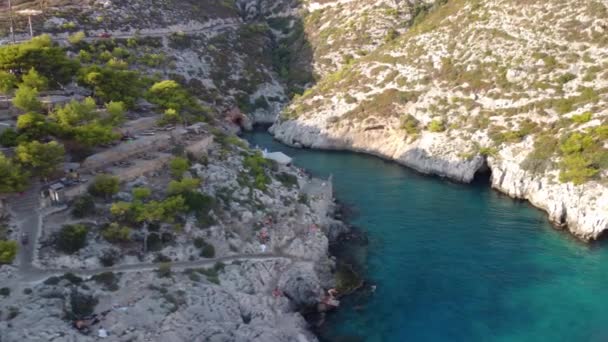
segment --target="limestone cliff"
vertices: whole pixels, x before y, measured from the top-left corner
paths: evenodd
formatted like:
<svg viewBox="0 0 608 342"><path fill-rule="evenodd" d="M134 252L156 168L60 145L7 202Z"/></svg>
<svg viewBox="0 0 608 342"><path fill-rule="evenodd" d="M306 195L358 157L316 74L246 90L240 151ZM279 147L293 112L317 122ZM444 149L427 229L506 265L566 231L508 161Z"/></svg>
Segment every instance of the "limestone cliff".
<svg viewBox="0 0 608 342"><path fill-rule="evenodd" d="M406 32L322 78L313 87L294 99L270 131L279 139L289 144L322 148L347 149L380 155L426 173L431 173L466 182L470 181L479 169L487 164L492 172L492 186L514 197L526 199L549 213L550 218L583 239L596 239L608 228L608 205L606 179L608 164L608 109L608 74L605 70L608 53L606 1L528 1L524 7L519 1L500 0L455 0L437 3L428 14L422 14Z"/></svg>

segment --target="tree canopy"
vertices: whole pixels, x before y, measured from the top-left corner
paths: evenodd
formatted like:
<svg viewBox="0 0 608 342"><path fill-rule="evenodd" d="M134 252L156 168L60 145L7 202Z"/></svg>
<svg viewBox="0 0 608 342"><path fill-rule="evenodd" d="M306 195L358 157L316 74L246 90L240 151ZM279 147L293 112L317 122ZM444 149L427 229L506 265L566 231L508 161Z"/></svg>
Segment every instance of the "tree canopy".
<svg viewBox="0 0 608 342"><path fill-rule="evenodd" d="M0 48L0 70L7 72L11 72L18 76L26 74L33 68L44 77L49 80L49 86L54 87L69 83L73 76L78 70L79 64L75 61L67 57L65 50L53 44L49 35L42 35L24 43L2 46Z"/></svg>
<svg viewBox="0 0 608 342"><path fill-rule="evenodd" d="M68 254L72 254L84 247L86 243L86 238L88 230L84 225L78 224L73 225L65 225L59 232L57 236L56 243L56 247L60 250Z"/></svg>
<svg viewBox="0 0 608 342"><path fill-rule="evenodd" d="M19 145L16 149L16 158L22 165L30 167L36 175L45 177L50 175L57 171L58 167L64 160L65 150L63 146L55 141L52 141L48 143L41 143L37 141L32 141Z"/></svg>
<svg viewBox="0 0 608 342"><path fill-rule="evenodd" d="M15 163L8 159L5 155L0 153L0 193L8 193L21 191L25 190L28 184L28 173L22 170L21 166Z"/></svg>
<svg viewBox="0 0 608 342"><path fill-rule="evenodd" d="M105 102L118 101L123 102L127 108L132 108L137 100L143 95L144 84L142 80L137 72L128 70L116 70L111 68L94 65L80 70L78 80L80 84L93 88L94 96Z"/></svg>
<svg viewBox="0 0 608 342"><path fill-rule="evenodd" d="M89 97L80 102L75 100L56 110L50 115L57 123L61 129L62 136L65 138L74 138L77 142L89 147L108 143L118 139L119 135L113 130L115 125L121 123L124 119L124 108L121 102L112 102L107 105L107 113L98 112L95 101Z"/></svg>
<svg viewBox="0 0 608 342"><path fill-rule="evenodd" d="M22 76L22 85L41 91L47 90L49 82L49 80L36 71L33 67L27 73Z"/></svg>
<svg viewBox="0 0 608 342"><path fill-rule="evenodd" d="M107 198L119 192L119 185L120 183L118 178L114 176L106 174L96 176L94 180L89 189L90 193L95 196Z"/></svg>
<svg viewBox="0 0 608 342"><path fill-rule="evenodd" d="M172 80L163 80L151 86L147 93L148 100L162 108L165 112L163 116L163 120L169 123L173 123L181 121L185 118L195 120L201 120L208 110L199 104L193 96L177 82Z"/></svg>
<svg viewBox="0 0 608 342"><path fill-rule="evenodd" d="M17 77L13 74L9 72L1 70L0 71L0 94L8 94L12 92L16 86L18 82Z"/></svg>
<svg viewBox="0 0 608 342"><path fill-rule="evenodd" d="M29 111L34 112L38 112L42 110L42 105L38 98L39 93L36 88L32 88L26 85L20 85L13 99L13 105L17 108L27 112Z"/></svg>

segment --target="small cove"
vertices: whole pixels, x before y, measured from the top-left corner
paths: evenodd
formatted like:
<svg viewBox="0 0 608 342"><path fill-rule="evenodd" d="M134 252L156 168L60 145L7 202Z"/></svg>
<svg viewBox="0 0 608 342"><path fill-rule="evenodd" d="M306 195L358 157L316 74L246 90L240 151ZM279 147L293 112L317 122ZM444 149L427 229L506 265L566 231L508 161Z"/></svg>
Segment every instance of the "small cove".
<svg viewBox="0 0 608 342"><path fill-rule="evenodd" d="M255 131L244 136L252 144L275 151L280 150L295 158L295 164L322 178L333 174L335 196L350 206L356 214L350 222L368 234L369 242L366 252L361 256L364 276L378 287L372 295L357 294L345 299L340 310L330 316L322 331L323 339L331 341L608 341L608 271L604 264L608 259L608 247L595 244L587 245L552 227L543 213L524 202L513 200L492 190L483 181L468 185L452 183L435 177L424 176L393 163L373 157L351 153L292 149L273 140L270 135L262 131Z"/></svg>

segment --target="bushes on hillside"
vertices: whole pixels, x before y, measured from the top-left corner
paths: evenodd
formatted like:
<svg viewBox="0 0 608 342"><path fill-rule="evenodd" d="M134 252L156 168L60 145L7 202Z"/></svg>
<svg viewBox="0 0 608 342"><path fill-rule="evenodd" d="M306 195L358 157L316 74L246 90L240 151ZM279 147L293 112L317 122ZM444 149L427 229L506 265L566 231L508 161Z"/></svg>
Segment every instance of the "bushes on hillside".
<svg viewBox="0 0 608 342"><path fill-rule="evenodd" d="M58 170L62 162L63 164L65 153L64 146L54 141L47 143L41 143L37 141L33 141L21 144L16 149L16 158L22 165L30 167L33 170L34 174L44 177L49 176Z"/></svg>
<svg viewBox="0 0 608 342"><path fill-rule="evenodd" d="M119 180L117 177L106 174L96 176L89 188L89 192L94 196L106 198L106 199L119 192Z"/></svg>
<svg viewBox="0 0 608 342"><path fill-rule="evenodd" d="M4 154L0 153L0 193L7 193L23 191L27 187L29 174L23 170L22 170L21 166L8 159Z"/></svg>
<svg viewBox="0 0 608 342"><path fill-rule="evenodd" d="M18 247L18 245L16 241L14 241L0 240L0 264L7 264L12 263L17 253Z"/></svg>
<svg viewBox="0 0 608 342"><path fill-rule="evenodd" d="M31 68L28 73L22 76L22 85L39 91L43 91L48 89L49 80L35 70L37 69Z"/></svg>
<svg viewBox="0 0 608 342"><path fill-rule="evenodd" d="M79 83L93 88L94 96L105 102L118 101L125 103L126 108L132 108L138 98L143 95L145 84L136 71L124 70L118 70L111 68L94 65L81 70L78 77Z"/></svg>
<svg viewBox="0 0 608 342"><path fill-rule="evenodd" d="M201 121L207 113L207 108L201 106L193 96L178 83L172 80L163 80L151 86L147 93L147 98L150 102L155 104L165 111L162 119L164 123L177 123L185 120L190 121Z"/></svg>
<svg viewBox="0 0 608 342"><path fill-rule="evenodd" d="M185 178L179 181L173 179L168 185L167 192L171 195L177 195L186 193L191 192L196 190L200 184L200 180L195 178Z"/></svg>
<svg viewBox="0 0 608 342"><path fill-rule="evenodd" d="M0 70L6 72L10 71L15 75L25 75L33 68L42 76L48 80L48 86L55 87L68 84L71 80L74 74L78 71L79 65L76 61L69 59L62 48L53 44L49 35L43 35L26 42L19 44L0 46Z"/></svg>
<svg viewBox="0 0 608 342"><path fill-rule="evenodd" d="M431 121L428 126L428 130L431 132L443 132L445 129L445 125L443 121L441 120L436 120L438 119Z"/></svg>
<svg viewBox="0 0 608 342"><path fill-rule="evenodd" d="M13 74L9 72L1 70L0 71L0 94L8 94L12 92L16 86L18 82L18 81L17 77Z"/></svg>
<svg viewBox="0 0 608 342"><path fill-rule="evenodd" d="M66 308L66 318L72 320L82 319L93 314L93 313L98 302L97 298L96 298L91 295L85 294L77 290L73 290L70 295L70 304L69 308L70 309Z"/></svg>
<svg viewBox="0 0 608 342"><path fill-rule="evenodd" d="M63 138L72 138L83 145L89 147L109 143L118 139L119 135L114 132L114 127L118 125L124 121L124 104L121 102L110 102L106 104L106 112L98 112L96 102L91 98L87 98L80 102L74 100L62 107L56 109L50 116L57 122L59 127L58 132Z"/></svg>
<svg viewBox="0 0 608 342"><path fill-rule="evenodd" d="M21 85L16 92L14 97L12 101L14 106L17 108L27 112L38 112L42 110L42 105L38 98L39 93L37 89L25 85Z"/></svg>
<svg viewBox="0 0 608 342"><path fill-rule="evenodd" d="M77 218L81 218L92 215L95 213L96 208L95 203L93 197L88 195L84 195L77 198L74 202L72 206L72 215Z"/></svg>
<svg viewBox="0 0 608 342"><path fill-rule="evenodd" d="M560 180L563 182L572 182L575 184L582 184L596 176L601 170L608 167L608 150L603 145L605 125L582 132L575 132L569 135L563 140L559 146L562 158L560 165Z"/></svg>
<svg viewBox="0 0 608 342"><path fill-rule="evenodd" d="M175 157L175 158L171 160L169 165L172 176L177 179L181 179L181 178L185 172L189 169L190 165L189 161L185 158L181 157Z"/></svg>
<svg viewBox="0 0 608 342"><path fill-rule="evenodd" d="M62 251L68 254L72 254L76 252L82 248L86 245L86 240L88 229L84 225L78 224L73 225L66 225L61 229L57 235L55 245L57 249Z"/></svg>
<svg viewBox="0 0 608 342"><path fill-rule="evenodd" d="M404 116L401 119L401 128L406 131L408 135L415 136L419 134L420 130L419 126L420 122L414 117L409 114Z"/></svg>
<svg viewBox="0 0 608 342"><path fill-rule="evenodd" d="M102 233L103 238L110 242L115 243L122 242L126 242L130 241L131 231L130 227L122 226L116 223L111 223L104 229L103 229Z"/></svg>
<svg viewBox="0 0 608 342"><path fill-rule="evenodd" d="M170 223L175 221L177 215L187 212L188 209L182 196L171 196L162 201L157 201L153 200L148 202L135 201L131 203L127 202L117 202L111 205L110 211L113 216L122 222L135 223L156 223L165 222Z"/></svg>
<svg viewBox="0 0 608 342"><path fill-rule="evenodd" d="M265 169L271 165L270 161L264 158L261 153L257 152L255 154L249 155L245 157L243 165L249 170L249 176L251 176L253 180L252 186L263 191L266 190L267 186L271 182L270 178L266 174Z"/></svg>

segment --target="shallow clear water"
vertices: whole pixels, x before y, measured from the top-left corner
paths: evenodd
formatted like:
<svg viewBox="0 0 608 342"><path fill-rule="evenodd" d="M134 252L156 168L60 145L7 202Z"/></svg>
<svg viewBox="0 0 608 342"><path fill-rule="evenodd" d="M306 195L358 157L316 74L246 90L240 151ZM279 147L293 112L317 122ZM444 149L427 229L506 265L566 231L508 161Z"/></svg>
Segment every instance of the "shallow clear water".
<svg viewBox="0 0 608 342"><path fill-rule="evenodd" d="M357 214L352 223L368 233L370 242L364 262L366 278L378 286L376 292L368 296L354 296L345 300L339 311L331 316L323 334L331 341L608 341L608 288L608 247L585 245L552 228L543 213L523 202L512 200L489 189L487 184L460 185L421 175L399 166L373 157L355 154L292 149L273 141L267 133L255 132L245 136L251 143L273 150L281 150L295 158L295 164L305 168L314 175L324 177L334 174L335 196L354 207Z"/></svg>

